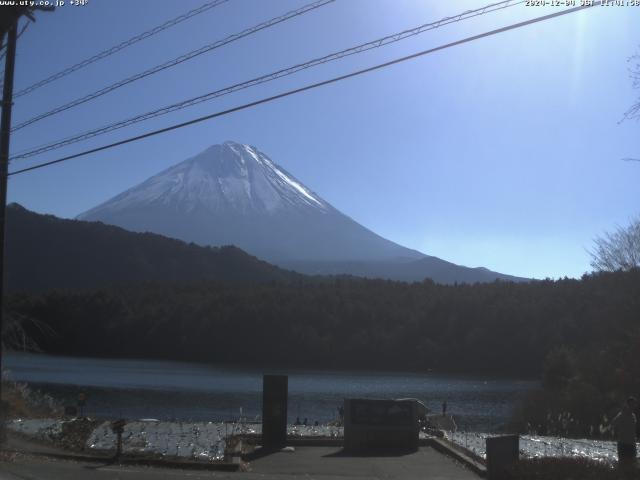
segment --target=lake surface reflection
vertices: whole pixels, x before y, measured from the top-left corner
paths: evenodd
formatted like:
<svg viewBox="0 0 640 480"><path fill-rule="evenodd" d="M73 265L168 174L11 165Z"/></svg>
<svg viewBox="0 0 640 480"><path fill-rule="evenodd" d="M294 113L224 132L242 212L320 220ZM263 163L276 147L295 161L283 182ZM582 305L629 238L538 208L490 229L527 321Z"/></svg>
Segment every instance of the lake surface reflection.
<svg viewBox="0 0 640 480"><path fill-rule="evenodd" d="M237 419L240 414L250 420L259 420L261 408L262 374L267 373L289 374L289 422L293 423L297 417L313 422L325 423L337 418L337 409L345 398L418 398L437 414L445 400L460 429L476 431L495 431L507 422L514 407L524 394L538 384L534 381L489 377L436 374L310 371L237 368L151 360L125 360L61 357L21 353L6 353L3 358L3 366L10 380L29 383L34 387L59 399L66 405L75 405L77 396L81 391L87 394L86 414L97 417L156 418L161 420L218 421Z"/></svg>

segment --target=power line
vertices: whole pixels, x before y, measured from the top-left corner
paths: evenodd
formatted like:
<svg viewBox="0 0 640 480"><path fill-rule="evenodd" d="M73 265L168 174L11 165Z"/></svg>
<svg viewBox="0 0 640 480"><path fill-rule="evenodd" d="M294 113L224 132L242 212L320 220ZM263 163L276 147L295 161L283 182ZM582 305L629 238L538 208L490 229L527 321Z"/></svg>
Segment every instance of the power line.
<svg viewBox="0 0 640 480"><path fill-rule="evenodd" d="M46 118L100 97L119 88L182 63L203 54L253 34L309 12L330 3L336 0L317 0L298 9L290 11L284 14L261 23L257 25L192 51L115 83L89 94L34 117L19 124L12 129L13 132Z"/></svg>
<svg viewBox="0 0 640 480"><path fill-rule="evenodd" d="M263 104L268 103L286 97L378 70L439 51L526 26L601 5L601 1L596 1L591 4L583 5L513 24L422 51L350 73L288 91L238 106L167 127L149 132L71 155L14 171L7 174L11 176L42 168L126 144L181 128Z"/></svg>
<svg viewBox="0 0 640 480"><path fill-rule="evenodd" d="M507 0L485 6L479 9L471 10L433 22L425 24L327 55L255 78L173 104L110 124L25 151L13 156L11 160L23 159L60 148L122 128L185 108L248 88L280 78L294 74L300 71L356 54L380 47L453 23L524 3L525 0Z"/></svg>
<svg viewBox="0 0 640 480"><path fill-rule="evenodd" d="M214 0L206 3L195 9L189 11L164 23L149 30L139 34L117 45L107 49L52 75L29 86L21 90L14 94L14 98L22 96L32 92L43 86L66 76L91 64L114 54L132 45L174 26L195 16L205 12L221 4L225 3L230 0Z"/></svg>

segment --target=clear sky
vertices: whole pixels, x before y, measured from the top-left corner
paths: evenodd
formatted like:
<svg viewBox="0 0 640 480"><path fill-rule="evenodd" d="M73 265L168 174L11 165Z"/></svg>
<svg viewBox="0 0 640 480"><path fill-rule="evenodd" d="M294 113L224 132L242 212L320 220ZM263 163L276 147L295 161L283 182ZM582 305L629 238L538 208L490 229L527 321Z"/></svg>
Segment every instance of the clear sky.
<svg viewBox="0 0 640 480"><path fill-rule="evenodd" d="M619 121L640 93L632 88L627 59L640 49L640 7L598 7L463 45L369 74L122 147L10 178L9 199L36 211L70 218L213 144L233 140L254 145L343 212L388 239L453 262L527 277L577 277L590 269L588 251L594 237L640 213L640 163L621 161L626 157L640 157L640 123ZM487 1L369 0L338 1L16 132L11 140L13 153L399 31L491 3ZM90 0L86 6L65 5L53 13L40 13L19 40L15 86L17 90L199 5L205 0ZM233 0L15 101L14 124L147 68L308 3L300 0ZM529 18L559 10L522 5L430 31L413 38L247 90L13 165L26 166L219 110Z"/></svg>

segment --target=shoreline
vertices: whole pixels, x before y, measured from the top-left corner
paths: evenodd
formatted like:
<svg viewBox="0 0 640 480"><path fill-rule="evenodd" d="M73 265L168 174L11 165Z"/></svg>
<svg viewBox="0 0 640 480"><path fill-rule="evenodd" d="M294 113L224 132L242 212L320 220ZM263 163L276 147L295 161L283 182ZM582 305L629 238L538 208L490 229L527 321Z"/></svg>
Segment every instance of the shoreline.
<svg viewBox="0 0 640 480"><path fill-rule="evenodd" d="M170 422L133 420L125 424L123 436L123 457L133 460L172 462L188 462L200 464L221 464L237 461L261 442L261 424L225 424L217 422ZM11 433L38 444L47 451L48 446L61 452L51 451L47 453L77 455L103 459L112 458L115 452L116 436L110 428L111 422L77 418L65 419L14 419L6 424ZM614 464L617 460L616 443L612 441L581 439L571 439L559 437L520 435L521 458L530 460L551 459L586 459L604 464ZM491 434L473 432L444 432L444 437L440 438L420 432L420 444L454 451L445 453L456 456L456 451L477 463L483 464L485 460L484 442ZM288 425L288 444L300 446L340 446L343 438L343 428L324 425L316 427ZM69 435L74 429L64 427L76 423L82 428L82 422L94 422L95 426L87 436L82 447L74 449L65 448L61 442L63 430Z"/></svg>
<svg viewBox="0 0 640 480"><path fill-rule="evenodd" d="M214 370L222 369L242 373L259 373L298 375L307 373L342 376L343 375L376 376L384 375L413 377L430 376L434 378L455 376L461 379L484 381L489 376L491 380L506 381L527 382L540 383L540 376L533 375L488 371L469 371L438 369L414 369L408 368L404 370L378 368L374 369L362 367L330 368L310 365L301 367L292 368L285 365L237 362L232 364L203 361L147 356L130 356L124 357L79 355L64 353L34 352L8 350L2 353L3 365L7 356L23 357L47 357L71 361L81 359L97 361L129 362L140 363L164 363L194 367L206 368Z"/></svg>

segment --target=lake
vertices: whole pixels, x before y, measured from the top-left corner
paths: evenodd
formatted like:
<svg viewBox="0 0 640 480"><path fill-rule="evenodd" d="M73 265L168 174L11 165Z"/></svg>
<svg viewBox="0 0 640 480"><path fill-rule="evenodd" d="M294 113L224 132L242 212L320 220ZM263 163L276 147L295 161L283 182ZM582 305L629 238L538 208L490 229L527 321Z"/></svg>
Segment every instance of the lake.
<svg viewBox="0 0 640 480"><path fill-rule="evenodd" d="M293 423L297 417L313 422L325 423L335 419L344 398L418 398L435 412L439 412L443 401L447 400L448 412L452 414L461 430L489 432L499 430L508 420L514 407L527 392L538 385L535 381L493 377L392 372L378 372L283 370L252 368L238 368L153 360L77 358L10 352L2 356L5 375L9 380L28 383L33 387L58 399L65 405L75 405L78 394L83 391L87 396L85 414L105 418L122 417L130 419L150 418L187 421L220 421L236 419L241 415L249 420L258 420L261 413L262 375L266 373L289 374L289 422Z"/></svg>

